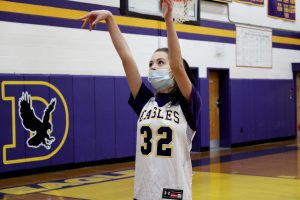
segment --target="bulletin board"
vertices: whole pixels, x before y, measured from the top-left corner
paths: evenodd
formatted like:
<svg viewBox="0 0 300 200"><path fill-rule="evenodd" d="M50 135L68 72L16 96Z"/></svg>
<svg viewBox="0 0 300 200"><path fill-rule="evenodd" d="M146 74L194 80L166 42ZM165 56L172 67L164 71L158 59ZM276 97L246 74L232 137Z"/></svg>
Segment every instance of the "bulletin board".
<svg viewBox="0 0 300 200"><path fill-rule="evenodd" d="M272 68L272 29L264 29L246 26L236 26L236 52L237 66L242 67L253 67Z"/></svg>

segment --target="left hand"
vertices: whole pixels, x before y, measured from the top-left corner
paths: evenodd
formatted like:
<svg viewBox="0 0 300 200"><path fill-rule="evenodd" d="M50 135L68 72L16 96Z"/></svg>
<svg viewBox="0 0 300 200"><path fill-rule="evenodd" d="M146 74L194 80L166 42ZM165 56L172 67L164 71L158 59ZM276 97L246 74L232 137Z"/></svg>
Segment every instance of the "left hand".
<svg viewBox="0 0 300 200"><path fill-rule="evenodd" d="M162 8L163 16L166 22L167 21L173 21L172 10L173 12L173 2L170 0L162 0Z"/></svg>
<svg viewBox="0 0 300 200"><path fill-rule="evenodd" d="M94 28L96 27L97 23L101 22L99 21L105 20L113 15L112 14L110 11L106 10L96 10L88 13L82 17L81 16L80 20L84 20L83 24L82 24L81 28L85 28L88 22L89 24L89 29L90 31Z"/></svg>

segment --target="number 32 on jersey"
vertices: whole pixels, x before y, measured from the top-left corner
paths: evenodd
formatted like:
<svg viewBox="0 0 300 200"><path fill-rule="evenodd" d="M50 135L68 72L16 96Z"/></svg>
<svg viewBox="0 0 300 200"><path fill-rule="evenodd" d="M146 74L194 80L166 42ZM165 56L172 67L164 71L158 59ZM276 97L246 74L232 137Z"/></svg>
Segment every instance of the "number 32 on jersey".
<svg viewBox="0 0 300 200"><path fill-rule="evenodd" d="M150 126L146 125L145 125L141 127L140 132L141 136L143 137L143 141L141 147L141 153L146 156L150 155L152 151L156 148L156 152L157 156L170 157L172 156L172 150L173 134L173 130L169 127L163 126L159 128L156 133L153 131ZM154 141L153 134L157 134L157 141Z"/></svg>

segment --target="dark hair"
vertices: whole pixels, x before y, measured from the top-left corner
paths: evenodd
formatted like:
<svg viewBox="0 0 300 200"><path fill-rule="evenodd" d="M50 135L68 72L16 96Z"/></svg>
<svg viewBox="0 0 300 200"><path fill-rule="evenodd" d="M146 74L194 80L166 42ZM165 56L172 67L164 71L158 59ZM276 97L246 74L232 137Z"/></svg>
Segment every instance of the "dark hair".
<svg viewBox="0 0 300 200"><path fill-rule="evenodd" d="M171 93L171 105L175 105L179 103L180 100L184 99L184 98L181 92L178 87L176 82L175 81L175 86L173 90L169 93ZM196 81L193 75L189 65L185 59L183 57L183 63L185 70L186 74L187 74L189 79L193 85L196 85ZM164 52L168 54L168 48L159 48L153 53L160 52Z"/></svg>

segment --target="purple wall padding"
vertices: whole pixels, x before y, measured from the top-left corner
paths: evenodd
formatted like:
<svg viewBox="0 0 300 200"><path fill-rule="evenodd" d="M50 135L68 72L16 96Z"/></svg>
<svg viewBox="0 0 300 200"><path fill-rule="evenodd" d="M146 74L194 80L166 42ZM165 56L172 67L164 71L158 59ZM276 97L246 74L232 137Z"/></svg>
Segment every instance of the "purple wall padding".
<svg viewBox="0 0 300 200"><path fill-rule="evenodd" d="M264 83L262 82L259 87L253 86L253 92L256 91L256 96L252 97L249 103L252 102L252 107L251 109L253 113L250 114L257 116L251 119L251 123L252 127L247 128L249 129L248 134L245 134L246 136L249 135L247 139L250 140L259 140L272 138L272 135L277 136L276 132L277 128L275 124L277 122L279 115L285 114L280 112L281 105L276 106L275 102L277 101L276 93L278 88L275 87L275 85L271 86L272 83L265 81ZM273 117L276 121L274 124L271 121ZM237 132L236 138L239 139L239 133ZM272 116L276 114L278 116Z"/></svg>
<svg viewBox="0 0 300 200"><path fill-rule="evenodd" d="M94 90L95 85L94 76L73 76L73 98L74 120L74 154L76 163L83 162L94 161L96 152L95 145L96 145L95 138L95 88Z"/></svg>
<svg viewBox="0 0 300 200"><path fill-rule="evenodd" d="M73 91L72 93L73 85L73 80L72 76L60 75L55 76L50 76L50 83L56 87L60 91L64 98L66 102L68 108L69 118L69 125L68 130L67 137L63 145L56 155L51 159L51 164L56 165L70 163L74 163L74 132L73 115L74 117L73 108ZM66 127L66 115L64 106L62 101L55 91L50 90L50 98L56 98L57 101L55 110L52 114L53 118L53 134L56 138L56 142L52 144L55 149L61 142L64 136L65 131Z"/></svg>
<svg viewBox="0 0 300 200"><path fill-rule="evenodd" d="M279 138L284 137L295 136L296 132L295 127L292 125L295 124L295 100L289 98L289 91L293 86L293 80L240 80L234 79L230 81L231 93L231 120L232 140L232 144Z"/></svg>
<svg viewBox="0 0 300 200"><path fill-rule="evenodd" d="M115 128L116 134L116 155L119 159L121 157L134 156L135 154L136 129L136 123L137 123L135 115L132 108L128 105L128 100L130 93L127 82L126 78L122 77L115 77L115 100L116 98L115 104L116 124Z"/></svg>
<svg viewBox="0 0 300 200"><path fill-rule="evenodd" d="M248 139L253 133L253 125L255 117L254 116L254 101L253 103L254 97L254 92L253 87L251 82L246 81L242 81L234 85L234 81L231 81L231 92L232 90L231 96L232 118L232 143L238 143L248 141ZM238 117L236 117L236 114L238 114Z"/></svg>
<svg viewBox="0 0 300 200"><path fill-rule="evenodd" d="M147 77L143 77L142 80L145 85L146 85L154 94L155 90L152 86L150 82L149 82Z"/></svg>
<svg viewBox="0 0 300 200"><path fill-rule="evenodd" d="M49 102L50 100L49 98L50 90L48 87L39 85L25 85L25 91L27 91L32 97L33 98L35 96L44 98L45 100ZM26 147L25 149L26 154L26 158L32 158L37 157L44 156L49 154L51 150L47 150L46 148L42 147L38 148L38 149ZM45 107L47 106L40 101L37 101L32 99L32 105L35 111L35 114L41 119L42 119L44 111ZM45 75L24 75L24 80L27 81L42 81L49 82L49 76ZM28 162L27 165L26 165L28 169L40 167L48 166L51 164L50 160L42 160L44 161L32 162ZM25 136L26 138L26 142L29 137L29 133L27 130Z"/></svg>
<svg viewBox="0 0 300 200"><path fill-rule="evenodd" d="M230 147L231 141L230 121L231 117L230 95L229 78L229 70L222 70L224 71L219 71L220 87L220 102L219 106L220 118L220 147Z"/></svg>
<svg viewBox="0 0 300 200"><path fill-rule="evenodd" d="M96 159L99 160L107 159L111 159L116 157L116 144L115 146L116 139L116 135L115 126L116 122L115 107L116 101L120 101L115 99L115 94L114 90L115 88L114 81L114 77L95 77L95 95L96 131L95 142L96 140Z"/></svg>
<svg viewBox="0 0 300 200"><path fill-rule="evenodd" d="M82 76L50 75L4 75L0 75L0 81L9 80L46 81L57 87L64 97L68 106L69 114L69 132L66 142L57 154L49 160L19 164L8 165L0 164L0 173L30 168L44 167L70 163L86 162L100 160L126 157L135 155L136 128L137 117L128 103L128 98L130 93L127 82L126 77ZM248 80L230 79L228 88L229 96L228 115L230 119L229 128L230 132L228 140L232 144L296 136L296 105L295 97L290 99L290 89L294 87L294 80ZM63 136L63 131L65 127L65 115L61 99L53 90L45 86L27 85L19 85L17 86L8 86L5 91L7 96L14 96L17 102L21 96L23 91L28 91L30 95L42 97L49 102L51 98L57 97L56 109L53 113L53 131L52 135L56 137L56 141L52 145L51 150L47 150L43 147L36 149L28 148L25 144L30 135L23 127L18 114L19 106L16 105L17 148L8 151L7 158L12 159L19 159L45 155L58 146ZM200 127L200 135L195 136L194 148L209 148L209 84L208 79L200 79L200 93L202 100ZM11 102L3 101L1 96L0 101L0 146L2 150L4 144L10 144L12 140L11 111ZM37 116L42 117L45 106L41 101L32 101ZM2 161L2 154L0 155Z"/></svg>
<svg viewBox="0 0 300 200"><path fill-rule="evenodd" d="M210 140L209 131L209 84L208 79L205 79L201 78L200 81L200 92L202 103L201 109L200 120L201 125L200 126L201 144L201 148L204 148L209 147L209 138Z"/></svg>
<svg viewBox="0 0 300 200"><path fill-rule="evenodd" d="M297 120L297 105L296 105L297 103L295 102L298 102L297 95L297 87L296 82L297 78L296 78L300 71L300 63L292 63L292 68L294 80L294 100L295 98L294 104L295 110L296 110L294 118ZM297 129L299 122L300 124L300 121L295 121L294 127L297 132L298 127Z"/></svg>
<svg viewBox="0 0 300 200"><path fill-rule="evenodd" d="M0 91L1 94L0 99L0 147L1 151L0 158L0 173L5 172L19 170L27 168L25 163L18 164L11 164L5 165L3 162L3 146L8 144L12 144L12 105L10 101L4 101L2 98L2 87ZM22 86L5 86L5 96L11 96L16 98L16 110L15 114L16 118L16 148L12 149L8 149L6 155L8 160L12 160L21 159L25 158L25 131L22 126L19 119L18 112L18 97L21 96L22 92L25 88ZM0 75L0 85L4 81L14 81L12 80L18 81L23 80L23 76L19 75Z"/></svg>
<svg viewBox="0 0 300 200"><path fill-rule="evenodd" d="M300 72L300 63L292 63L292 71L297 73Z"/></svg>
<svg viewBox="0 0 300 200"><path fill-rule="evenodd" d="M197 129L199 130L197 130L193 140L192 148L192 152L193 151L199 152L201 148L201 117L197 126ZM199 78L198 81L198 85L200 89L200 87L201 83ZM201 108L200 108L202 112L203 104ZM199 88L199 92L200 94L200 90Z"/></svg>

